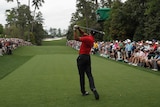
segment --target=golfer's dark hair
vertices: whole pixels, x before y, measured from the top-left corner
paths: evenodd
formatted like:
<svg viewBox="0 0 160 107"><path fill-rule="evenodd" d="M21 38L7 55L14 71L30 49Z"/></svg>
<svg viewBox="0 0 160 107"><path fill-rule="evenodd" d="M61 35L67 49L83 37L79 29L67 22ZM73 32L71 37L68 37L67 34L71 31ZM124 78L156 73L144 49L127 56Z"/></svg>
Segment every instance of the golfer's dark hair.
<svg viewBox="0 0 160 107"><path fill-rule="evenodd" d="M93 36L95 36L96 32L92 30L91 29L90 34Z"/></svg>

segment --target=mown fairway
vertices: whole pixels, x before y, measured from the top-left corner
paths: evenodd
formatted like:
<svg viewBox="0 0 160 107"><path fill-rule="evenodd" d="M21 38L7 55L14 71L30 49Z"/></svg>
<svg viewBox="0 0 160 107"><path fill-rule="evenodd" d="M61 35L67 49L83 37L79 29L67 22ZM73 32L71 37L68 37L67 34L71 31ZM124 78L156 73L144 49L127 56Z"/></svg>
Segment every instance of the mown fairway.
<svg viewBox="0 0 160 107"><path fill-rule="evenodd" d="M88 84L88 80L86 78L86 88L90 93L90 95L83 97L80 92L79 85L79 78L76 65L77 51L69 47L65 46L65 39L60 41L44 42L42 46L23 47L19 48L13 52L13 55L9 56L0 57L0 107L159 107L160 105L160 72L156 73L150 70L130 66L126 64L117 62L92 55L92 68L96 86L99 92L100 96L100 100L98 101L95 100L93 95L89 88Z"/></svg>

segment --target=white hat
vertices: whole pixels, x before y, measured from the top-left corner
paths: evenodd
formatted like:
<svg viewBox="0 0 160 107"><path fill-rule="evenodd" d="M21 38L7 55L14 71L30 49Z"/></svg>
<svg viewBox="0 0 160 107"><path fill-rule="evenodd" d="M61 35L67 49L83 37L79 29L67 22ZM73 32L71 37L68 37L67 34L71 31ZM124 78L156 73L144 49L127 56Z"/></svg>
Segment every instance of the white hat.
<svg viewBox="0 0 160 107"><path fill-rule="evenodd" d="M155 42L155 44L160 44L157 42Z"/></svg>
<svg viewBox="0 0 160 107"><path fill-rule="evenodd" d="M145 48L144 51L148 51L149 50Z"/></svg>
<svg viewBox="0 0 160 107"><path fill-rule="evenodd" d="M147 42L150 44L152 44L152 41Z"/></svg>
<svg viewBox="0 0 160 107"><path fill-rule="evenodd" d="M145 43L149 43L148 39Z"/></svg>
<svg viewBox="0 0 160 107"><path fill-rule="evenodd" d="M130 38L129 40L128 38L127 42L131 42Z"/></svg>

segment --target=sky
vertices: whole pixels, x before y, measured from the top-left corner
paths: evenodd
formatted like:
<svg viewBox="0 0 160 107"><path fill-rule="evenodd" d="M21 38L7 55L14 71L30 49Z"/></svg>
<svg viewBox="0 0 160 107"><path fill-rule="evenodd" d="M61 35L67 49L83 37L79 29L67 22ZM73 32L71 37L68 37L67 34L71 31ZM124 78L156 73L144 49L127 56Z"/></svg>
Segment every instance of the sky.
<svg viewBox="0 0 160 107"><path fill-rule="evenodd" d="M73 13L76 11L76 0L45 0L45 2L41 8L40 6L40 11L42 12L44 20L44 28L46 29L53 28L68 29L68 27L70 24L70 22L72 14ZM13 2L7 3L6 0L0 0L0 24L5 25L6 23L6 21L5 10L13 8L17 6L16 1L17 0L13 0L16 2ZM28 6L28 0L18 0L22 3L20 4L27 4ZM29 0L31 1L33 0ZM33 12L33 9L32 10Z"/></svg>
<svg viewBox="0 0 160 107"><path fill-rule="evenodd" d="M45 2L41 8L40 6L40 11L42 12L44 20L44 27L45 29L49 29L50 27L55 28L68 29L68 27L70 23L70 20L73 12L74 13L76 10L76 0L45 0ZM0 0L0 24L5 25L6 23L6 21L5 10L13 8L17 6L16 1L16 0L14 1L16 2L11 2L7 3L6 0ZM23 3L20 4L27 4L28 6L28 0L18 0ZM31 1L33 0L29 0ZM32 10L33 12L33 9Z"/></svg>

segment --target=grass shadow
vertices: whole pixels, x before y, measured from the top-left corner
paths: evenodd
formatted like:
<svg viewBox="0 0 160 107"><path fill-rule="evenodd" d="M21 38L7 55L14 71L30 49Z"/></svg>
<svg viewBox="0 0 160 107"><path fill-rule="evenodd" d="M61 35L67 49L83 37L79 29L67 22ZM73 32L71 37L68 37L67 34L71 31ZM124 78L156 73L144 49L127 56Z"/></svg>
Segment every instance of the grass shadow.
<svg viewBox="0 0 160 107"><path fill-rule="evenodd" d="M11 73L20 66L22 65L33 57L34 56L22 56L10 55L6 55L2 57L0 57L0 66L1 64L0 71L0 81L2 79Z"/></svg>

